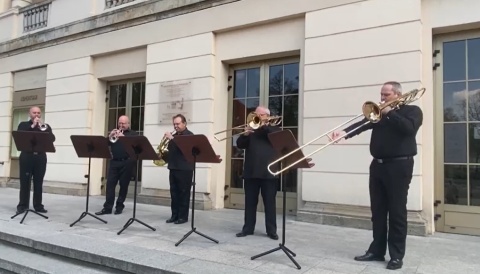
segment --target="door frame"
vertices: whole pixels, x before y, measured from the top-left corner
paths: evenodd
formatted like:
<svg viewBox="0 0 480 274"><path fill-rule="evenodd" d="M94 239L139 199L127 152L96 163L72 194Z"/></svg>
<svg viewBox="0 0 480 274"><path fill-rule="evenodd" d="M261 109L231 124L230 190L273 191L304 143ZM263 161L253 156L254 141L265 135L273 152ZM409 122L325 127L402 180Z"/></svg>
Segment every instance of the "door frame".
<svg viewBox="0 0 480 274"><path fill-rule="evenodd" d="M233 95L235 86L234 79L234 74L235 70L239 70L253 68L260 68L260 87L264 92L261 91L259 97L260 104L268 102L269 92L268 94L269 86L269 72L268 67L278 65L293 63L299 63L299 78L302 76L301 63L302 65L300 56L291 57L270 59L239 64L230 65L229 70L229 74L232 78L232 88L228 96L228 111L226 116L227 120L227 128L232 128L233 104ZM233 138L228 138L225 143L226 147L226 155L225 180L227 187L224 194L228 196L224 203L224 208L239 209L244 209L244 201L245 194L243 188L231 188L231 165L232 161L231 156L232 155L231 150ZM295 215L297 208L297 202L299 195L299 186L301 183L301 172L297 172L297 192L286 192L287 204L286 211L287 215ZM302 81L299 79L298 88L299 89L298 102L298 136L300 136L301 117L300 112L302 111L301 102ZM281 209L283 206L283 192L278 190L276 197L276 205L277 209ZM257 207L257 211L264 212L264 207L262 198L260 194Z"/></svg>
<svg viewBox="0 0 480 274"><path fill-rule="evenodd" d="M480 31L468 31L466 32L458 32L434 36L433 43L433 51L438 50L438 54L435 57L433 63L439 63L440 65L433 73L434 96L435 112L435 125L434 129L435 139L434 147L436 152L434 177L435 178L434 187L434 193L435 201L434 205L435 223L435 230L441 232L454 233L472 235L480 235L480 228L468 227L462 219L468 219L467 215L474 214L480 218L480 207L445 204L445 195L444 186L445 182L444 175L444 137L443 114L443 43L453 41L472 39L480 38ZM469 152L467 143L467 158Z"/></svg>

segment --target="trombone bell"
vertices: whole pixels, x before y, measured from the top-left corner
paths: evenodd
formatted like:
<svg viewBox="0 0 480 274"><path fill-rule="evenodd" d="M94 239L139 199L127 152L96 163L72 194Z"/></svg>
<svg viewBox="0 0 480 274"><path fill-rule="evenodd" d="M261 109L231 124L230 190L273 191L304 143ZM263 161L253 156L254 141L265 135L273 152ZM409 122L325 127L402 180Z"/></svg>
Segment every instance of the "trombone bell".
<svg viewBox="0 0 480 274"><path fill-rule="evenodd" d="M214 133L214 138L218 141L222 141L235 136L244 134L247 131L243 129L247 126L248 126L254 130L258 129L266 123L269 123L275 125L279 125L281 122L282 117L280 116L268 116L263 122L260 118L255 112L250 112L247 116L245 124L234 127L218 132ZM235 134L233 134L224 138L220 139L215 135L217 135L224 132L230 131L234 131L235 130L243 130L242 132Z"/></svg>

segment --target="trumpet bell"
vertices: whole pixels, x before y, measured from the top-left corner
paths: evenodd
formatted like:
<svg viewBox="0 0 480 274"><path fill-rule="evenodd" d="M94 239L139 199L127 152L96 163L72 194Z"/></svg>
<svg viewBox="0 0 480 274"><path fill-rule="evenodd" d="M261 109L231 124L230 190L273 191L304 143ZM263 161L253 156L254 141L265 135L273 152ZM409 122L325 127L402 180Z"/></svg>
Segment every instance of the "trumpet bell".
<svg viewBox="0 0 480 274"><path fill-rule="evenodd" d="M45 124L41 124L39 128L40 128L41 131L46 131L48 128L49 127Z"/></svg>

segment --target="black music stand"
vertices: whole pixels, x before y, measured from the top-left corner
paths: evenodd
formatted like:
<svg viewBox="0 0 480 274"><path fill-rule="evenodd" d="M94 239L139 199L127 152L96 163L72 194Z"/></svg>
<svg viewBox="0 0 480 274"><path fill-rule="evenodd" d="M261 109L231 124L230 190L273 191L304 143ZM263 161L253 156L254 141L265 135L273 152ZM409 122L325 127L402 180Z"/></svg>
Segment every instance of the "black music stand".
<svg viewBox="0 0 480 274"><path fill-rule="evenodd" d="M53 144L53 139L51 134L46 132L28 131L13 131L12 133L17 150L23 152L39 153L44 152L50 152L55 153L56 150ZM30 212L34 213L48 220L48 217L35 211L30 209L26 209L25 211L18 213L11 217L12 219L21 214L25 213L20 223L22 224L26 217L29 211ZM30 171L29 174L28 182L30 185L33 174Z"/></svg>
<svg viewBox="0 0 480 274"><path fill-rule="evenodd" d="M135 159L136 163L136 174L135 178L134 199L133 217L129 219L121 230L116 234L119 235L126 229L135 221L149 228L154 231L156 231L156 229L137 219L136 216L136 199L137 195L138 175L138 168L139 160L159 160L159 158L152 146L148 140L145 136L140 135L138 136L123 136L119 137L118 142L121 142L123 144L126 151L131 159Z"/></svg>
<svg viewBox="0 0 480 274"><path fill-rule="evenodd" d="M282 156L287 154L294 150L299 148L298 144L290 130L283 130L277 132L269 133L268 137L272 145L279 155ZM297 267L299 270L302 267L292 258L297 255L285 246L285 239L286 217L286 191L285 184L284 180L282 184L283 196L283 217L282 240L278 247L257 255L251 257L251 261L255 259L274 252L280 250L284 251L284 252ZM301 150L297 150L296 152L289 156L281 162L281 164L287 166L295 162L304 157L304 156ZM315 164L309 163L312 159L306 159L291 167L292 169L307 168L311 168Z"/></svg>
<svg viewBox="0 0 480 274"><path fill-rule="evenodd" d="M187 135L175 136L173 140L172 140L180 149L188 162L194 163L192 186L193 184L192 197L192 208L191 225L191 229L188 233L183 236L183 238L174 245L177 246L182 242L189 236L194 232L218 244L218 240L212 238L198 231L194 224L195 197L196 175L196 163L219 163L222 161L219 155L216 155L211 145L206 136L201 134L199 135Z"/></svg>
<svg viewBox="0 0 480 274"><path fill-rule="evenodd" d="M86 208L85 212L81 213L80 217L74 222L69 226L71 227L88 215L106 224L106 221L90 213L89 212L89 196L90 184L91 158L110 158L111 156L108 145L108 141L106 137L102 136L71 135L70 137L73 144L78 157L83 158L88 158L88 174L84 176L87 180Z"/></svg>

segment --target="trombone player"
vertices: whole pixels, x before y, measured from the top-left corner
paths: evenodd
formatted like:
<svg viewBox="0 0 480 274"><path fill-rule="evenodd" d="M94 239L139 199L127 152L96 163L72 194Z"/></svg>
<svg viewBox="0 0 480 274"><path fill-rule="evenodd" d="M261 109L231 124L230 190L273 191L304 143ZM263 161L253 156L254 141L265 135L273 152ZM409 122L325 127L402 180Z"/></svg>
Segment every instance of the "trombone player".
<svg viewBox="0 0 480 274"><path fill-rule="evenodd" d="M248 235L253 235L256 221L256 211L259 193L261 192L265 209L265 214L266 230L267 236L274 240L278 240L276 220L276 201L277 185L279 178L269 173L267 167L268 163L275 159L276 153L268 138L268 134L273 132L280 131L280 128L276 126L269 123L270 112L268 108L262 106L258 106L255 111L256 115L260 118L261 127L253 131L247 123L245 132L237 139L236 144L239 149L245 149L245 154L244 169L243 173L245 196L244 225L241 232L236 234L237 237L244 237Z"/></svg>
<svg viewBox="0 0 480 274"><path fill-rule="evenodd" d="M117 183L119 183L120 188L116 204L116 209L114 214L122 214L124 207L124 202L126 198L131 177L135 161L129 157L123 146L117 139L123 136L131 136L138 135L138 133L130 129L130 121L128 116L123 115L118 118L117 128L112 130L109 134L109 144L112 156L109 165L106 187L106 200L103 206L103 209L95 213L97 215L111 214L115 200L115 191Z"/></svg>
<svg viewBox="0 0 480 274"><path fill-rule="evenodd" d="M413 157L417 154L416 134L423 122L423 114L420 108L414 105L403 105L394 111L389 105L381 110L383 118L377 123L371 123L361 126L366 120L353 124L342 131L333 133L331 137L334 140L343 136L347 140L367 130L371 130L370 152L373 157L370 167L369 187L373 228L373 240L365 254L354 258L358 261L385 261L386 248L388 243L390 259L386 269L400 269L403 265L403 260L405 253L407 230L407 198L409 186L412 178L414 163ZM402 93L401 83L391 81L383 84L380 95L383 102L389 102L398 98Z"/></svg>

